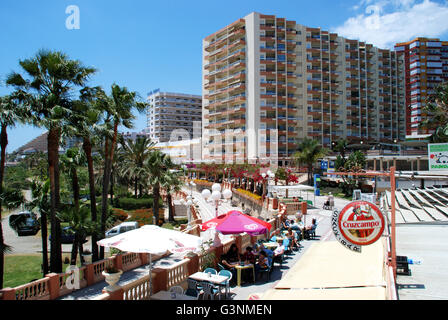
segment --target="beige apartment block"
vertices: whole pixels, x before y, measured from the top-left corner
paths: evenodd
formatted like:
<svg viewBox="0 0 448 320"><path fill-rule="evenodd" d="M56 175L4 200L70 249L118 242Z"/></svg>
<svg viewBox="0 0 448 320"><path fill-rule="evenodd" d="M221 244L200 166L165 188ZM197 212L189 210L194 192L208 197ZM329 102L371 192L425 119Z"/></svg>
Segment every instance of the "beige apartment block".
<svg viewBox="0 0 448 320"><path fill-rule="evenodd" d="M278 156L279 164L286 164L297 149L298 143L306 137L312 137L328 148L340 138L346 138L352 143L391 143L405 138L404 84L403 59L393 51L380 49L364 42L344 38L319 28L310 28L287 19L253 12L245 17L206 37L203 41L203 98L202 127L203 159L219 161L264 161L270 156Z"/></svg>
<svg viewBox="0 0 448 320"><path fill-rule="evenodd" d="M202 105L202 97L199 95L194 95L178 93L162 92L156 92L149 95L147 100L148 104L147 113L147 127L145 131L149 134L150 139L156 143L163 142L183 140L188 140L201 137Z"/></svg>

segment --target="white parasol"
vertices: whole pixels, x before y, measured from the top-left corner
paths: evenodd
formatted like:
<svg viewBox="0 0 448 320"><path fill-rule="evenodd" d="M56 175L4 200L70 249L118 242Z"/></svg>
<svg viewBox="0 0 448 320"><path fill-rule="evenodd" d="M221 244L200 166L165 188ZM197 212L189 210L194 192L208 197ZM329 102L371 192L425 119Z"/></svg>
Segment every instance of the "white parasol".
<svg viewBox="0 0 448 320"><path fill-rule="evenodd" d="M152 279L151 275L152 267L151 255L154 254L160 255L169 251L175 254L182 254L190 252L196 252L200 250L202 242L200 237L187 234L182 232L159 227L154 225L145 225L140 228L123 233L110 238L103 239L97 242L98 245L106 247L113 247L125 252L144 253L149 253L150 294L152 295Z"/></svg>

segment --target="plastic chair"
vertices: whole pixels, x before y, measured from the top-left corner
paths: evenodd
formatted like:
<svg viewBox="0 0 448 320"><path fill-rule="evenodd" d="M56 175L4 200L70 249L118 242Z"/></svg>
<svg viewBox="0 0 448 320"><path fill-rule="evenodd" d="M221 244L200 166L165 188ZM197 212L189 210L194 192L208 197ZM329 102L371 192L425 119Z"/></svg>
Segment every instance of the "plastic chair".
<svg viewBox="0 0 448 320"><path fill-rule="evenodd" d="M222 270L226 270L226 269L222 264L218 263L217 264L217 265L220 271Z"/></svg>
<svg viewBox="0 0 448 320"><path fill-rule="evenodd" d="M284 239L282 245L284 246L285 250L285 252L286 254L291 253L290 246L289 248L290 240L288 239Z"/></svg>
<svg viewBox="0 0 448 320"><path fill-rule="evenodd" d="M316 236L315 231L317 227L317 224L314 226L309 230L306 230L305 233L305 238L308 239L314 239Z"/></svg>
<svg viewBox="0 0 448 320"><path fill-rule="evenodd" d="M272 266L273 260L271 257L267 257L268 259L268 267L264 269L260 269L259 272L259 273L263 274L261 273L267 273L267 276L266 281L270 280L270 274L272 270Z"/></svg>
<svg viewBox="0 0 448 320"><path fill-rule="evenodd" d="M188 277L187 281L188 287L186 291L185 290L185 295L186 295L198 298L200 293L200 292L198 289L198 283L196 280L190 279ZM201 288L202 290L202 287Z"/></svg>
<svg viewBox="0 0 448 320"><path fill-rule="evenodd" d="M178 286L174 286L170 288L169 291L170 293L174 293L182 295L183 293L184 295L184 289L182 287Z"/></svg>
<svg viewBox="0 0 448 320"><path fill-rule="evenodd" d="M221 291L215 286L211 283L207 282L203 282L202 287L203 285L203 297L204 301L206 298L211 298L211 300L214 300L214 296Z"/></svg>
<svg viewBox="0 0 448 320"><path fill-rule="evenodd" d="M226 298L227 298L230 291L230 281L232 278L232 273L230 271L226 270L222 270L217 274L228 277L229 278L222 283L223 284L225 285L225 294Z"/></svg>
<svg viewBox="0 0 448 320"><path fill-rule="evenodd" d="M279 263L279 264L281 268L284 260L284 252L278 255L274 256L272 262L275 263L273 262Z"/></svg>
<svg viewBox="0 0 448 320"><path fill-rule="evenodd" d="M204 273L209 273L209 272L214 275L217 275L218 272L213 268L206 268L204 271Z"/></svg>

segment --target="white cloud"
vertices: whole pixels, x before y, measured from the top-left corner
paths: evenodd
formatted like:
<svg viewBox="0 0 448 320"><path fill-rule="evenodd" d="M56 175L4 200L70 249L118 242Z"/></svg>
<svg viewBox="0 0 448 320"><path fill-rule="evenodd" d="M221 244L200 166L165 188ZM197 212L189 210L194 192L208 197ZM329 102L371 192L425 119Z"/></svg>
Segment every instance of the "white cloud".
<svg viewBox="0 0 448 320"><path fill-rule="evenodd" d="M344 24L333 29L333 31L344 37L351 39L357 39L368 42L382 48L393 48L396 43L408 41L416 37L439 37L448 31L448 2L440 3L429 0L362 0L355 6L351 9L358 11L364 11L348 19Z"/></svg>

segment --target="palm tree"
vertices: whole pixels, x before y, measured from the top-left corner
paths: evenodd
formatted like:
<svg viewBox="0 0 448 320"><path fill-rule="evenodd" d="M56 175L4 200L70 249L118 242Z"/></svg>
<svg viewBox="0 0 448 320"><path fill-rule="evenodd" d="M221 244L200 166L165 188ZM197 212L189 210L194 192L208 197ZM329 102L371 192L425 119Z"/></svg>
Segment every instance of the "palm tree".
<svg viewBox="0 0 448 320"><path fill-rule="evenodd" d="M420 126L424 128L436 130L433 134L430 139L432 143L443 143L448 142L448 83L444 83L436 88L435 93L430 96L424 109L424 110L428 115L422 122Z"/></svg>
<svg viewBox="0 0 448 320"><path fill-rule="evenodd" d="M8 136L7 131L8 127L13 127L18 122L24 122L29 114L24 106L20 106L16 97L12 96L0 97L0 127L1 125L0 142L1 153L0 162L0 220L1 222L2 202L1 197L3 193L3 182L6 160L6 148L8 144ZM1 223L0 224L0 289L3 288L4 260L4 254L6 250Z"/></svg>
<svg viewBox="0 0 448 320"><path fill-rule="evenodd" d="M168 170L165 175L162 184L163 189L165 189L167 194L167 203L169 212L168 219L170 222L174 221L174 210L172 200L172 193L180 191L183 184L184 184L181 178L181 172L176 171L172 170Z"/></svg>
<svg viewBox="0 0 448 320"><path fill-rule="evenodd" d="M71 256L71 265L76 265L77 258L78 252L79 254L81 263L84 264L83 255L83 244L84 240L87 236L92 235L100 231L100 226L98 223L92 222L89 216L90 211L88 206L82 206L76 209L76 206L65 206L58 215L61 220L67 223L70 228L68 230L74 234L74 239L72 247Z"/></svg>
<svg viewBox="0 0 448 320"><path fill-rule="evenodd" d="M93 223L97 223L97 213L95 185L95 181L94 164L92 152L94 146L97 142L97 138L100 134L100 129L99 125L101 117L103 111L96 102L96 99L101 88L97 87L92 88L86 87L80 90L80 100L74 101L73 106L73 111L68 120L73 135L82 139L82 148L86 158L88 170L89 188L90 203L91 219ZM95 262L99 259L97 240L98 240L96 232L92 236L91 246L92 244L92 261Z"/></svg>
<svg viewBox="0 0 448 320"><path fill-rule="evenodd" d="M105 233L108 205L108 198L109 186L114 158L114 152L117 146L118 132L118 127L123 126L127 128L132 128L132 120L134 119L133 110L136 109L140 112L145 111L146 104L141 102L137 101L137 93L129 91L126 87L121 87L113 83L111 90L111 95L107 96L104 92L99 91L99 97L96 102L105 110L103 131L105 135L104 152L104 168L102 190L101 236L104 237ZM100 248L100 259L104 258L104 247Z"/></svg>
<svg viewBox="0 0 448 320"><path fill-rule="evenodd" d="M305 138L298 146L299 151L294 154L293 157L299 163L306 164L308 168L308 184L311 185L312 183L312 178L313 166L318 160L326 155L328 151L319 144L316 140Z"/></svg>
<svg viewBox="0 0 448 320"><path fill-rule="evenodd" d="M39 127L44 127L48 129L47 147L48 151L48 168L50 183L51 209L50 211L51 233L55 236L51 237L50 270L57 273L62 272L62 257L60 236L61 232L59 220L56 215L60 205L59 158L59 150L61 134L72 107L71 98L72 90L76 87L83 87L91 75L97 71L93 68L85 67L77 60L71 60L62 52L41 50L32 58L19 61L20 65L27 76L27 79L17 72L8 75L6 83L15 87L17 92L24 94L23 103L31 108L32 116L32 123Z"/></svg>
<svg viewBox="0 0 448 320"><path fill-rule="evenodd" d="M159 150L153 150L150 155L145 161L144 166L148 179L147 183L152 186L153 194L153 210L154 224L157 224L159 217L159 209L160 189L166 182L169 178L170 172L169 170L174 168L174 165L171 159L168 155L163 153Z"/></svg>
<svg viewBox="0 0 448 320"><path fill-rule="evenodd" d="M51 205L50 200L49 192L50 186L50 182L48 178L47 178L44 183L39 182L34 180L31 185L31 194L32 200L26 204L29 210L38 210L40 214L41 235L42 243L42 268L44 277L48 272L49 268L48 261L48 248L47 239L48 235L47 224L47 217L50 212Z"/></svg>
<svg viewBox="0 0 448 320"><path fill-rule="evenodd" d="M86 160L84 154L77 148L71 148L64 153L61 157L61 166L64 171L67 172L72 184L73 200L75 210L79 210L79 205L80 189L77 168L81 166L85 165Z"/></svg>
<svg viewBox="0 0 448 320"><path fill-rule="evenodd" d="M122 147L122 156L120 160L120 168L121 166L120 174L126 177L134 182L134 189L135 197L137 198L138 189L140 186L140 198L142 195L142 186L141 179L144 169L143 167L145 160L149 157L152 147L156 144L146 137L139 137L134 141L128 138L121 143Z"/></svg>

